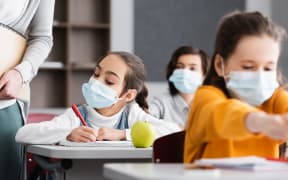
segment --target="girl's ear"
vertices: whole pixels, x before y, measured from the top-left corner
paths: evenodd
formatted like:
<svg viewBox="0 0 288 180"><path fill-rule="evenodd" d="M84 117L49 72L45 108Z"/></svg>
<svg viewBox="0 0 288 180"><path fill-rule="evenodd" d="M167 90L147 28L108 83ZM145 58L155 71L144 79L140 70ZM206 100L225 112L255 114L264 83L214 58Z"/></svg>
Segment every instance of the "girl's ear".
<svg viewBox="0 0 288 180"><path fill-rule="evenodd" d="M222 68L224 67L222 63L224 63L222 59L224 59L218 54L216 54L214 63L214 67L216 72L219 77L223 77L223 70Z"/></svg>
<svg viewBox="0 0 288 180"><path fill-rule="evenodd" d="M125 97L122 98L126 101L124 102L130 102L136 98L137 94L137 90L135 89L128 89L126 93Z"/></svg>

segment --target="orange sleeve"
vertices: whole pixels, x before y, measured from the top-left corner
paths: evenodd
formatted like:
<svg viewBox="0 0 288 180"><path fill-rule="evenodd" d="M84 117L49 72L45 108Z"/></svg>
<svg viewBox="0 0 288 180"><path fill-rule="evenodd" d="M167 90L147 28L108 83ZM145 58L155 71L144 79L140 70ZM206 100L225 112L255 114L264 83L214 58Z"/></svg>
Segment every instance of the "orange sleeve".
<svg viewBox="0 0 288 180"><path fill-rule="evenodd" d="M251 112L259 111L254 107L235 99L228 99L221 90L212 86L202 86L196 91L195 95L188 118L187 131L192 141L197 142L207 142L211 141L215 139L231 139L240 140L255 135L246 128L245 119L248 113Z"/></svg>

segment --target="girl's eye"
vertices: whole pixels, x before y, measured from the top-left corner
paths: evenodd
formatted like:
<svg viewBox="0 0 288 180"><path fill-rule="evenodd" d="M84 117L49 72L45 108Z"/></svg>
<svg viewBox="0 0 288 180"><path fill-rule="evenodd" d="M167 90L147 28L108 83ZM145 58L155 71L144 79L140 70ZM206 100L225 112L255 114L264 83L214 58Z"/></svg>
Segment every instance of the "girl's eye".
<svg viewBox="0 0 288 180"><path fill-rule="evenodd" d="M273 68L267 67L266 68L265 66L264 71L273 71Z"/></svg>
<svg viewBox="0 0 288 180"><path fill-rule="evenodd" d="M190 67L191 72L192 71L196 70L196 68L194 67Z"/></svg>
<svg viewBox="0 0 288 180"><path fill-rule="evenodd" d="M245 70L251 70L255 67L251 66L243 66L241 67Z"/></svg>
<svg viewBox="0 0 288 180"><path fill-rule="evenodd" d="M98 73L94 73L94 77L96 78L99 77L100 74Z"/></svg>
<svg viewBox="0 0 288 180"><path fill-rule="evenodd" d="M109 85L114 85L115 83L111 81L106 80L106 84Z"/></svg>

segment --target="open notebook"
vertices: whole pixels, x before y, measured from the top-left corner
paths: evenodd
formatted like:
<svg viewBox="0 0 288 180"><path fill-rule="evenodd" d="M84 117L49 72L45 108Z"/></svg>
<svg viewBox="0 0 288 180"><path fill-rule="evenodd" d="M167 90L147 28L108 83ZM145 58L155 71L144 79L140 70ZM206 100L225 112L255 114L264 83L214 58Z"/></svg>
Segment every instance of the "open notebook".
<svg viewBox="0 0 288 180"><path fill-rule="evenodd" d="M70 146L87 147L119 147L133 147L133 145L131 141L103 141L87 142L88 143L80 142L74 142L66 140L58 142L58 145L66 146Z"/></svg>
<svg viewBox="0 0 288 180"><path fill-rule="evenodd" d="M231 169L246 170L258 171L259 170L266 170L288 170L288 163L286 162L274 161L268 160L265 158L254 156L246 156L246 157L226 158L206 158L198 160L195 163L199 165L211 165L217 168Z"/></svg>

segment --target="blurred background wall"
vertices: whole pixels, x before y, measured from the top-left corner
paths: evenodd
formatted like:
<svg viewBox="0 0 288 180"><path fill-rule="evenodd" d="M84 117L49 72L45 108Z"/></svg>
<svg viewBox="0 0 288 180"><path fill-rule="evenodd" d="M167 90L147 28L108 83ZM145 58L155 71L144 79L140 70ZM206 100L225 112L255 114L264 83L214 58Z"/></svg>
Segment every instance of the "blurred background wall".
<svg viewBox="0 0 288 180"><path fill-rule="evenodd" d="M288 29L287 10L288 4L288 0L219 0L215 1L211 0L132 0L121 0L124 4L116 0L112 0L112 5L117 3L117 8L112 10L112 28L113 26L113 13L118 18L119 28L123 31L118 31L116 26L111 30L115 32L114 36L119 38L117 42L113 42L113 33L111 38L112 50L113 50L113 44L119 44L114 49L122 49L134 52L138 55L143 58L148 72L149 87L152 88L152 94L156 94L160 93L166 85L165 78L165 67L172 53L178 46L187 45L198 47L204 50L211 56L213 52L214 40L218 22L221 16L227 13L235 10L252 11L259 11L276 22ZM285 77L288 77L288 60L287 41L285 41L283 47L280 59L280 69L283 73ZM127 14L127 11L130 16L119 18L121 13Z"/></svg>
<svg viewBox="0 0 288 180"><path fill-rule="evenodd" d="M288 26L287 14L288 0L232 0L219 0L215 1L209 0L144 0L122 0L121 3L116 0L112 0L112 6L117 4L117 8L112 10L112 27L114 22L119 23L118 27L112 28L112 36L111 40L112 49L124 49L135 53L144 59L148 72L148 81L165 81L165 66L169 60L171 54L173 50L182 45L190 45L201 48L211 55L213 50L215 34L220 17L229 12L236 10L252 11L257 10L261 12L266 16L285 27L287 30ZM286 60L288 56L287 47L287 42L285 40L280 60L281 69L285 76L288 76L288 61ZM113 21L113 13L118 10L120 13L115 14L119 20ZM129 14L129 16L124 17L123 14ZM114 37L120 38L116 42ZM117 47L112 45L118 43ZM123 16L121 21L121 14Z"/></svg>

